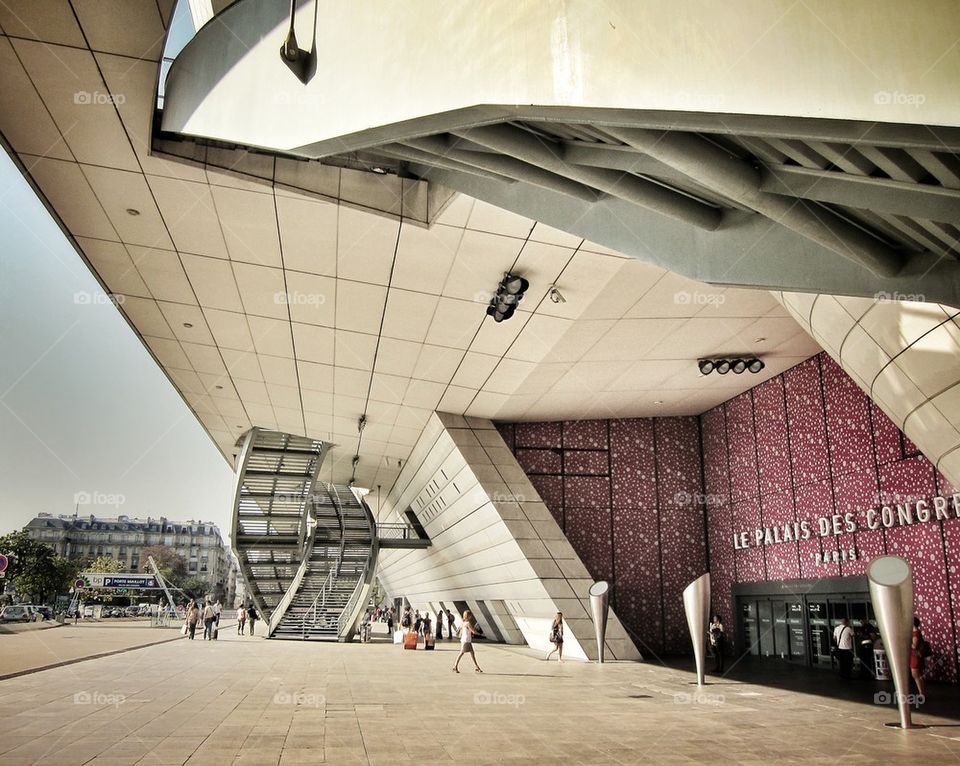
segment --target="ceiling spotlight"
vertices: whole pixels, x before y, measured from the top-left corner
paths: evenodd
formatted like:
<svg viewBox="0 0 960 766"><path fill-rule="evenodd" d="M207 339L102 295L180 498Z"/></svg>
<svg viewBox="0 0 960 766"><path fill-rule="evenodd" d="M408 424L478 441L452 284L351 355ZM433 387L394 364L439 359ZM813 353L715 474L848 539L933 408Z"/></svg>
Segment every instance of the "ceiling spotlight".
<svg viewBox="0 0 960 766"><path fill-rule="evenodd" d="M548 296L551 301L556 304L561 304L567 301L556 286L551 286L548 292Z"/></svg>
<svg viewBox="0 0 960 766"><path fill-rule="evenodd" d="M373 166L369 169L375 174L384 175L388 173L387 168L380 166Z"/></svg>
<svg viewBox="0 0 960 766"><path fill-rule="evenodd" d="M184 322L182 326L188 329L194 328L193 327L194 325L193 324L188 322Z"/></svg>
<svg viewBox="0 0 960 766"><path fill-rule="evenodd" d="M754 339L754 344L759 344L765 342L767 339L764 337L759 337Z"/></svg>
<svg viewBox="0 0 960 766"><path fill-rule="evenodd" d="M221 385L217 385L214 387L218 390L223 390L223 386Z"/></svg>
<svg viewBox="0 0 960 766"><path fill-rule="evenodd" d="M653 403L655 405L661 405L663 401L659 400L654 400Z"/></svg>
<svg viewBox="0 0 960 766"><path fill-rule="evenodd" d="M525 278L510 274L505 274L498 287L495 295L491 300L487 308L487 314L493 317L494 321L498 323L510 318L515 311L516 307L522 299L525 292L529 287L529 283Z"/></svg>
<svg viewBox="0 0 960 766"><path fill-rule="evenodd" d="M741 374L747 371L753 373L757 373L765 368L764 362L760 359L756 357L725 359L720 358L712 359L701 359L697 362L701 375L707 375L714 371L721 375L725 375L732 370L736 374Z"/></svg>
<svg viewBox="0 0 960 766"><path fill-rule="evenodd" d="M126 208L126 213L132 216L138 216L140 215L140 211L136 209L132 208Z"/></svg>

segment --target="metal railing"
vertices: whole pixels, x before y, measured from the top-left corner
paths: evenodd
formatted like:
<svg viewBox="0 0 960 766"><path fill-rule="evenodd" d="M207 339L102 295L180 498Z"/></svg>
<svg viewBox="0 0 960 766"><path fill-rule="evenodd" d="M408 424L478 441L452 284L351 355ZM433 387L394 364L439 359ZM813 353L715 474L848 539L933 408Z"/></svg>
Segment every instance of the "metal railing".
<svg viewBox="0 0 960 766"><path fill-rule="evenodd" d="M331 568L319 592L311 605L303 615L301 621L301 633L302 639L306 639L308 623L308 618L311 618L309 623L310 627L314 627L317 622L317 616L320 608L324 606L328 596L332 591L335 583L340 562L339 557Z"/></svg>
<svg viewBox="0 0 960 766"><path fill-rule="evenodd" d="M382 540L418 540L421 539L411 525L404 523L377 523L376 528L377 536Z"/></svg>

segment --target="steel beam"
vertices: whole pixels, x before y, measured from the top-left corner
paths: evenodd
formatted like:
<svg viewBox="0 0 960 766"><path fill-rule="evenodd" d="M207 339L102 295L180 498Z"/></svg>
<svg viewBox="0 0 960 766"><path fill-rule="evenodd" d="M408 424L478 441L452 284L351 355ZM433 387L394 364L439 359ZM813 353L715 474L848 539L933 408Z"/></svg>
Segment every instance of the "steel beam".
<svg viewBox="0 0 960 766"><path fill-rule="evenodd" d="M693 134L618 127L604 129L612 136L687 175L701 184L735 200L841 256L861 265L877 276L892 277L899 273L905 262L903 254L893 250L861 230L825 209L814 212L795 200L763 191L761 174L757 169L702 138Z"/></svg>

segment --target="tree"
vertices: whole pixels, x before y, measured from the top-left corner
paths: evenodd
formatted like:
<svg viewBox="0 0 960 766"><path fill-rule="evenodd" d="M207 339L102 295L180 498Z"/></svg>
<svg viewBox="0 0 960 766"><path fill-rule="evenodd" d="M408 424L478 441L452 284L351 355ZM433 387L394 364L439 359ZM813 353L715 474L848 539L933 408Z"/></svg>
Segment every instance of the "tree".
<svg viewBox="0 0 960 766"><path fill-rule="evenodd" d="M62 590L68 590L70 581L76 576L76 566L57 554L53 548L38 541L32 540L26 532L23 530L0 537L0 551L9 557L9 561L6 576L13 584L15 591L21 596L41 603L52 599Z"/></svg>
<svg viewBox="0 0 960 766"><path fill-rule="evenodd" d="M84 571L102 573L117 573L123 570L123 566L121 562L110 557L100 556L95 559L87 566L85 567Z"/></svg>
<svg viewBox="0 0 960 766"><path fill-rule="evenodd" d="M207 580L196 576L191 576L183 579L176 585L193 599L201 600L206 596L209 591L210 586Z"/></svg>
<svg viewBox="0 0 960 766"><path fill-rule="evenodd" d="M183 556L170 547L163 545L146 546L140 553L140 572L153 573L149 563L149 556L153 558L164 579L169 581L174 582L185 576L187 571L187 563Z"/></svg>

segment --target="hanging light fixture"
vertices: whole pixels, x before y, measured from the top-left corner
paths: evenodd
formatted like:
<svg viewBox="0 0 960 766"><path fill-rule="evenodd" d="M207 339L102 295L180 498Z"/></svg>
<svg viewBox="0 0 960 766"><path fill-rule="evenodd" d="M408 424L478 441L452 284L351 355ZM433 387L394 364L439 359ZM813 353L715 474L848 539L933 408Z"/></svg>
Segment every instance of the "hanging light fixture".
<svg viewBox="0 0 960 766"><path fill-rule="evenodd" d="M529 287L529 282L523 277L506 273L500 283L495 294L487 308L487 314L493 317L494 321L498 323L510 318L514 313L525 292Z"/></svg>
<svg viewBox="0 0 960 766"><path fill-rule="evenodd" d="M715 371L720 375L724 375L731 371L736 374L741 374L748 371L754 374L758 373L765 368L765 363L757 357L727 359L723 358L714 359L708 358L699 359L697 363L701 375L708 375Z"/></svg>

